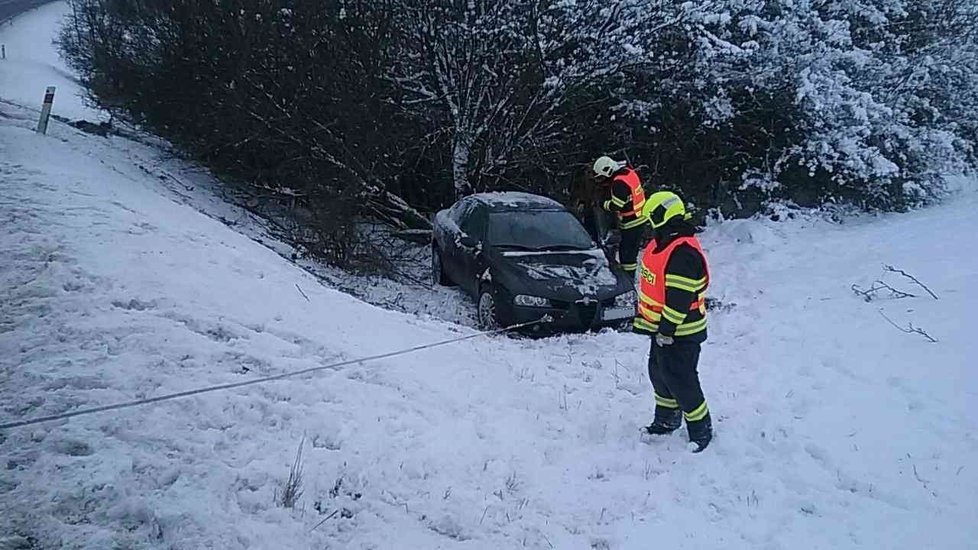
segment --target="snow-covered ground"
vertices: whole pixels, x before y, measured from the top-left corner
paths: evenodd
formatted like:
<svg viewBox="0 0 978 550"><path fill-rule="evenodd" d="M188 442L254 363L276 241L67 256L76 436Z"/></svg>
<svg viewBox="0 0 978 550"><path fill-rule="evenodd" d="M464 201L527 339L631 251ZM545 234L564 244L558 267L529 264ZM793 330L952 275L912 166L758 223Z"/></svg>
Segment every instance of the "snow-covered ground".
<svg viewBox="0 0 978 550"><path fill-rule="evenodd" d="M13 102L40 110L47 86L56 86L55 102L51 113L70 119L86 119L93 122L108 119L101 112L87 105L84 99L84 90L79 86L77 78L60 58L55 44L62 20L69 10L67 2L53 2L39 7L15 19L9 24L0 26L0 42L6 46L6 60L0 60L0 99Z"/></svg>
<svg viewBox="0 0 978 550"><path fill-rule="evenodd" d="M488 338L310 376L0 433L0 548L801 548L972 548L978 533L977 341L967 320L978 301L978 196L968 181L957 196L938 207L909 214L857 218L838 226L811 215L780 223L754 220L723 222L704 234L714 273L713 296L735 307L714 314L700 370L719 436L706 454L691 455L681 435L643 442L637 430L651 418L651 390L644 371L648 339L612 332L534 340ZM170 158L163 149L118 137L98 138L55 123L46 138L33 134L33 112L0 102L0 422L296 370L467 334L471 329L441 319L464 318L470 307L456 291L377 284L402 304L427 304L429 315L387 311L330 288L307 271L283 259L289 250L261 233L261 221L224 202L207 174ZM276 505L301 442L304 491L293 509ZM28 14L0 33L30 35L51 30L55 7ZM849 287L867 287L880 278L916 298L861 300ZM938 301L900 274L883 273L883 263L911 272L938 295ZM5 66L0 86L5 101L10 78L45 80L46 72L19 75ZM939 341L899 331L880 312L899 325L914 324ZM56 74L63 70L49 54L40 53Z"/></svg>

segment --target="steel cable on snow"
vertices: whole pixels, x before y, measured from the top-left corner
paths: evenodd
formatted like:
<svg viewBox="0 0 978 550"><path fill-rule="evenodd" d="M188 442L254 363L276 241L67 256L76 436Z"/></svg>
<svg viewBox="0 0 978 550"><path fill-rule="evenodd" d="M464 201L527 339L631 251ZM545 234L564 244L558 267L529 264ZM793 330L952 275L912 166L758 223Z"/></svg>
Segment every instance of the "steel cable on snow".
<svg viewBox="0 0 978 550"><path fill-rule="evenodd" d="M448 345L476 338L510 332L520 329L553 322L553 318L548 315L536 321L517 324L489 331L475 333L451 339L416 346L386 353L338 362L265 377L189 390L147 398L78 410L69 412L0 424L0 430L6 430L103 412L128 408L214 392L270 382L326 370L334 370L341 367L370 362L409 354L424 350Z"/></svg>

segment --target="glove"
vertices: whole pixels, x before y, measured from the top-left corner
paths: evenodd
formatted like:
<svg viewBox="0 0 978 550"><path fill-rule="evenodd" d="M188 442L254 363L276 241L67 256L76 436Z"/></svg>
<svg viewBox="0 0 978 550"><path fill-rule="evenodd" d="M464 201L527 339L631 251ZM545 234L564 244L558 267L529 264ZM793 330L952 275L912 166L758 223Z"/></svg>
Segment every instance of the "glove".
<svg viewBox="0 0 978 550"><path fill-rule="evenodd" d="M657 345L661 347L672 345L674 341L673 337L660 334L656 334L655 339Z"/></svg>

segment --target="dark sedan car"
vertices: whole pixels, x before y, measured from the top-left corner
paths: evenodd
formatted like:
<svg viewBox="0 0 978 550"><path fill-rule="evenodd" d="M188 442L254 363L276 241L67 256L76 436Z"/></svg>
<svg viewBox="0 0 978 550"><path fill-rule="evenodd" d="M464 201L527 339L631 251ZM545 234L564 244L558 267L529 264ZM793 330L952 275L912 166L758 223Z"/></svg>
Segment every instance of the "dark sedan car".
<svg viewBox="0 0 978 550"><path fill-rule="evenodd" d="M480 326L487 329L534 321L549 315L555 320L549 328L559 330L581 330L622 325L633 318L636 309L634 283L619 267L610 265L604 253L594 242L578 220L560 204L547 198L524 193L491 193L468 196L436 216L432 244L432 268L435 281L444 285L457 284L476 299Z"/></svg>

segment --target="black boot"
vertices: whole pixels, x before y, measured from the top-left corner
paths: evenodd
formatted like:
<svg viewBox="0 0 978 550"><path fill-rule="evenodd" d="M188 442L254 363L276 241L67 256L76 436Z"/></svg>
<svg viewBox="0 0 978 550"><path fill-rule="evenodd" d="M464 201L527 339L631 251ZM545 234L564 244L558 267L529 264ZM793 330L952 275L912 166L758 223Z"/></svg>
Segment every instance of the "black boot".
<svg viewBox="0 0 978 550"><path fill-rule="evenodd" d="M653 435L666 435L672 433L681 426L682 418L682 413L680 409L668 409L661 407L656 407L655 416L652 424L644 428L646 433Z"/></svg>
<svg viewBox="0 0 978 550"><path fill-rule="evenodd" d="M711 441L713 436L711 418L708 412L703 419L693 422L687 422L687 428L690 442L697 446L693 449L693 453L699 453L706 449Z"/></svg>

